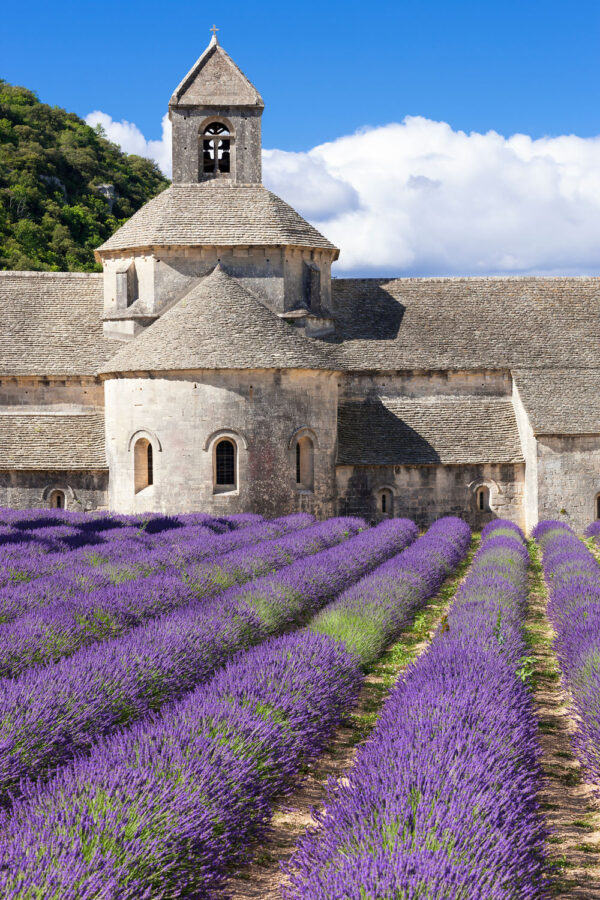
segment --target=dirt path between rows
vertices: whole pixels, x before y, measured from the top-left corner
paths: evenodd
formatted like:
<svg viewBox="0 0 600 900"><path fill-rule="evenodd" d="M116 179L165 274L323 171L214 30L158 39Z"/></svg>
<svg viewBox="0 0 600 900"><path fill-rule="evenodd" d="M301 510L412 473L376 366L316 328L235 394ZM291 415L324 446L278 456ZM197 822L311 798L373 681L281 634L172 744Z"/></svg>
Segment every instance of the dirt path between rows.
<svg viewBox="0 0 600 900"><path fill-rule="evenodd" d="M552 648L554 632L547 616L547 591L541 570L539 549L531 541L530 598L526 627L532 646L531 653L535 660L533 682L534 697L540 728L540 740L543 752L542 763L545 775L540 801L550 834L548 849L551 865L551 896L567 900L600 900L600 803L572 750L570 738L576 727L576 719L569 705L568 694L561 682L558 664Z"/></svg>
<svg viewBox="0 0 600 900"><path fill-rule="evenodd" d="M279 864L289 860L295 849L298 840L307 828L315 825L311 810L323 807L328 779L341 777L352 767L358 746L368 738L390 689L404 669L428 647L439 623L447 611L457 588L467 571L479 540L478 535L473 540L467 557L454 574L448 578L440 590L414 618L366 677L356 706L350 717L335 733L326 750L308 769L302 784L277 807L271 822L271 831L267 838L252 848L252 862L228 881L226 894L234 900L281 900L281 887L286 881Z"/></svg>

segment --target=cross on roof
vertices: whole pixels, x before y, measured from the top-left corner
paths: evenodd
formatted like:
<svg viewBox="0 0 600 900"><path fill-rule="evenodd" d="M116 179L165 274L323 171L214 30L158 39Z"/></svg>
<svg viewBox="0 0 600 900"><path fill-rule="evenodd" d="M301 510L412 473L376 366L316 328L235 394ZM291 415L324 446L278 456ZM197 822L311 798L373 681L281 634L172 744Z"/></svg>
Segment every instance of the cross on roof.
<svg viewBox="0 0 600 900"><path fill-rule="evenodd" d="M215 26L214 23L211 29L209 29L213 34L213 36L216 40L217 36L217 31L220 30L220 29Z"/></svg>

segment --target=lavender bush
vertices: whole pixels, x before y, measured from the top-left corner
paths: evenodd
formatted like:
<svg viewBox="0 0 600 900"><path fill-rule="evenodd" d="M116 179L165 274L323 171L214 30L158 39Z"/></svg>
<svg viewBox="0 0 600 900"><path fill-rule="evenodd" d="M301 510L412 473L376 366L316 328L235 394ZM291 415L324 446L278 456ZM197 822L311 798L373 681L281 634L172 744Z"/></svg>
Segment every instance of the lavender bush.
<svg viewBox="0 0 600 900"><path fill-rule="evenodd" d="M276 573L259 578L243 588L232 588L212 601L190 603L187 607L154 619L119 638L77 651L70 657L49 666L28 670L19 678L0 681L0 799L10 790L17 791L20 777L43 774L76 753L86 751L101 736L138 719L204 681L237 650L260 641L289 627L316 611L331 598L414 540L418 531L412 521L396 519L367 530L336 546L295 562Z"/></svg>
<svg viewBox="0 0 600 900"><path fill-rule="evenodd" d="M180 569L185 577L187 567L209 556L222 557L227 553L306 528L314 523L314 518L306 514L295 514L226 533L217 534L202 527L190 526L178 530L176 538L172 536L166 542L163 534L152 538L145 536L143 543L128 530L126 537L117 541L112 539L101 546L85 547L75 551L48 554L44 557L34 556L27 570L28 577L19 579L17 583L6 584L0 591L0 623L7 623L36 610L47 607L61 599L83 597L87 592L104 588L130 580L137 580L167 569L176 578ZM22 576L29 562L21 560L19 572Z"/></svg>
<svg viewBox="0 0 600 900"><path fill-rule="evenodd" d="M329 635L343 641L345 645L360 661L363 666L368 665L381 655L385 647L405 623L408 615L418 606L437 591L446 577L464 557L469 546L471 535L468 525L460 519L449 517L435 522L426 534L402 553L396 556L350 588L313 619L310 627L315 631Z"/></svg>
<svg viewBox="0 0 600 900"><path fill-rule="evenodd" d="M60 770L45 787L36 782L24 786L24 796L4 818L0 848L0 886L3 896L18 898L41 896L66 900L118 897L123 899L179 897L208 898L219 895L229 867L244 859L249 839L264 832L276 794L288 789L307 761L316 755L343 714L352 707L361 684L360 657L344 648L343 635L326 635L307 630L273 639L237 657L210 681L159 715L99 744L90 755ZM440 524L397 559L410 555L405 569L396 567L397 578L421 572L417 548L437 573L429 579L429 592L468 547L468 527L454 519ZM382 602L392 621L399 621L387 591ZM377 571L363 580L361 591L375 603L367 582L380 577ZM398 602L405 612L416 600L399 591ZM422 599L425 576L418 581L417 593ZM357 544L379 528L353 539Z"/></svg>
<svg viewBox="0 0 600 900"><path fill-rule="evenodd" d="M567 524L557 521L543 521L535 528L534 535L542 550L543 568L549 592L548 614L556 634L554 645L562 673L578 715L578 726L573 740L577 754L595 782L600 782L600 564Z"/></svg>
<svg viewBox="0 0 600 900"><path fill-rule="evenodd" d="M50 603L8 625L0 625L0 677L15 677L32 665L60 659L87 645L122 634L145 621L200 599L211 597L235 584L240 584L269 571L275 571L302 557L330 547L365 527L364 520L343 518L329 521L275 540L266 541L216 557L195 568L190 576L174 567L151 576L114 585L105 583L101 588L96 579L97 590L74 592L61 602ZM94 583L92 579L80 576L79 582L85 581L87 587ZM279 519L282 532L286 530L288 522ZM65 577L60 573L52 581L60 583ZM36 597L40 598L39 581L35 583ZM47 591L48 583L45 579L43 586Z"/></svg>
<svg viewBox="0 0 600 900"><path fill-rule="evenodd" d="M545 896L542 886L544 834L536 802L540 773L536 723L531 698L523 679L523 660L526 654L521 627L527 595L527 553L521 533L509 523L496 522L486 528L483 541L446 621L441 625L428 652L412 665L392 692L370 740L361 749L346 781L332 786L325 811L319 816L320 828L303 837L288 869L292 883L285 895L291 900L378 900L382 898L428 898L432 900L531 900Z"/></svg>
<svg viewBox="0 0 600 900"><path fill-rule="evenodd" d="M36 543L32 552L29 545L17 544L0 545L0 585L14 585L62 572L64 578L70 573L73 579L73 587L78 587L80 577L90 567L97 570L96 577L106 576L105 580L117 582L130 578L138 578L164 567L192 563L205 557L221 554L314 524L314 517L303 512L265 522L253 522L233 530L231 521L225 527L220 520L215 520L212 527L182 523L178 527L151 534L132 525L123 526L119 523L109 530L95 532L96 541L68 551L63 546L50 552L40 552ZM45 585L40 583L29 588L33 599L36 590L45 591ZM0 594L0 617L2 614L2 599L11 593L5 588ZM14 547L19 547L19 555L14 555ZM40 534L38 529L30 533ZM27 589L21 591L27 597Z"/></svg>
<svg viewBox="0 0 600 900"><path fill-rule="evenodd" d="M593 522L588 528L586 532L587 536L594 539L596 543L600 543L600 519Z"/></svg>

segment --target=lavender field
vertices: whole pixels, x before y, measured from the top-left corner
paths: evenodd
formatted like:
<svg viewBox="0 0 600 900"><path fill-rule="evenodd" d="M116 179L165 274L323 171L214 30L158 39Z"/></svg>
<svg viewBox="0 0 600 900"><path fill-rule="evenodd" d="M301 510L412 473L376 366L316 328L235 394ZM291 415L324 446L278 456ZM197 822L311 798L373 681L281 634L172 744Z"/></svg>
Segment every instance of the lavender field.
<svg viewBox="0 0 600 900"><path fill-rule="evenodd" d="M516 525L497 519L477 536L458 518L441 518L423 533L407 519L388 519L375 526L346 516L318 522L305 513L267 521L254 514L217 518L202 514L127 516L2 509L0 519L0 896L24 900L87 900L236 897L232 875L243 873L259 847L272 838L273 815L288 803L366 693L369 673L429 614L432 628L410 664L399 663L376 715L342 777L323 784L322 799L290 858L275 861L269 896L297 900L538 900L558 895L551 831L544 814L545 754L536 684L536 647L529 628L534 554L542 554L538 588L546 598L552 650L577 723L570 738L588 785L600 791L600 531L592 527L587 544L561 522L540 523L529 543Z"/></svg>

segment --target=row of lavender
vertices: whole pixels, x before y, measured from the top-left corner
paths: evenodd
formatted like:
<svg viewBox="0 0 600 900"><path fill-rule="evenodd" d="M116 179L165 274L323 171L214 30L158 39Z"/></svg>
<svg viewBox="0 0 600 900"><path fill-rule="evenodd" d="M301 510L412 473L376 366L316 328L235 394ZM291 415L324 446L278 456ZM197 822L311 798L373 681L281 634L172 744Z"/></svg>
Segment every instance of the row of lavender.
<svg viewBox="0 0 600 900"><path fill-rule="evenodd" d="M253 514L247 514L219 517L198 513L176 516L165 516L158 514L127 516L112 514L90 514L38 509L25 512L0 507L0 565L10 571L12 562L17 561L22 554L38 559L38 563L44 568L44 557L78 548L87 549L97 548L101 549L120 540L134 540L140 545L149 547L151 537L169 541L177 530L178 538L207 536L224 533L261 522L263 517ZM32 559L30 565L32 576L36 575L36 565ZM55 556L54 562L60 564L60 558ZM26 568L23 574L29 575Z"/></svg>
<svg viewBox="0 0 600 900"><path fill-rule="evenodd" d="M592 553L567 525L559 521L544 521L536 527L534 534L542 550L543 568L549 591L548 613L556 634L555 647L562 672L578 717L578 727L574 737L575 747L581 760L596 783L600 782L600 565ZM600 537L600 527L592 527L587 533L597 541Z"/></svg>
<svg viewBox="0 0 600 900"><path fill-rule="evenodd" d="M350 588L302 631L270 640L239 655L212 679L164 711L95 746L91 754L60 769L47 783L21 784L23 795L3 817L0 842L0 889L6 898L40 897L85 900L99 898L211 897L217 894L232 863L244 857L249 838L263 833L275 798L318 751L341 716L354 702L361 683L361 666L392 638L408 615L438 588L449 571L464 557L469 543L469 529L462 521L450 519L437 522L424 537L352 587L358 576L394 553L389 537L404 532L404 544L415 536L408 523L390 522L347 541L329 555L320 569L295 563L274 580L260 579L240 593L265 628L270 631L322 606L327 597L345 587ZM370 637L365 643L360 635L368 630Z"/></svg>
<svg viewBox="0 0 600 900"><path fill-rule="evenodd" d="M408 520L394 519L339 542L341 535L337 519L316 528L330 528L337 546L301 558L277 572L255 579L245 587L234 587L207 601L190 600L187 604L139 625L119 637L83 648L53 664L25 670L18 678L0 680L0 799L18 790L21 777L44 775L75 754L88 751L99 738L137 720L203 682L238 651L292 627L322 607L331 598L411 543L417 536L416 526ZM342 520L344 530L349 522Z"/></svg>
<svg viewBox="0 0 600 900"><path fill-rule="evenodd" d="M233 586L289 565L294 561L333 546L366 527L362 519L339 518L308 527L309 519L302 516L291 516L245 529L242 533L246 546L196 562L187 557L185 564L166 566L152 574L111 584L102 572L78 580L73 578L73 572L53 574L0 592L0 609L10 624L0 624L0 677L16 677L32 665L46 663L70 655L82 647L123 634L146 621L189 604L195 599L206 600ZM148 556L138 555L137 559L148 564ZM217 544L228 540L225 534Z"/></svg>
<svg viewBox="0 0 600 900"><path fill-rule="evenodd" d="M361 750L347 781L333 787L318 830L303 838L288 870L291 881L286 895L294 900L374 900L378 898L429 898L433 900L499 900L542 897L544 834L535 799L541 780L536 722L530 693L519 674L526 651L522 630L527 594L528 553L520 529L508 522L497 522L483 530L483 542L446 620L439 629L429 650L409 670L390 695L370 741Z"/></svg>
<svg viewBox="0 0 600 900"><path fill-rule="evenodd" d="M268 522L263 521L259 516L238 517L237 521L206 517L203 525L185 525L168 523L159 531L151 531L131 525L111 529L105 532L92 532L96 541L74 548L59 539L49 542L36 540L40 529L16 530L12 543L5 535L0 534L0 585L9 585L30 582L44 576L61 575L65 578L64 587L78 586L79 582L101 585L143 576L163 566L173 565L242 547L248 543L281 533L281 523L289 521L288 530L314 524L314 518L307 514L297 514ZM60 531L60 526L52 526L52 532ZM37 521L31 518L27 524Z"/></svg>

